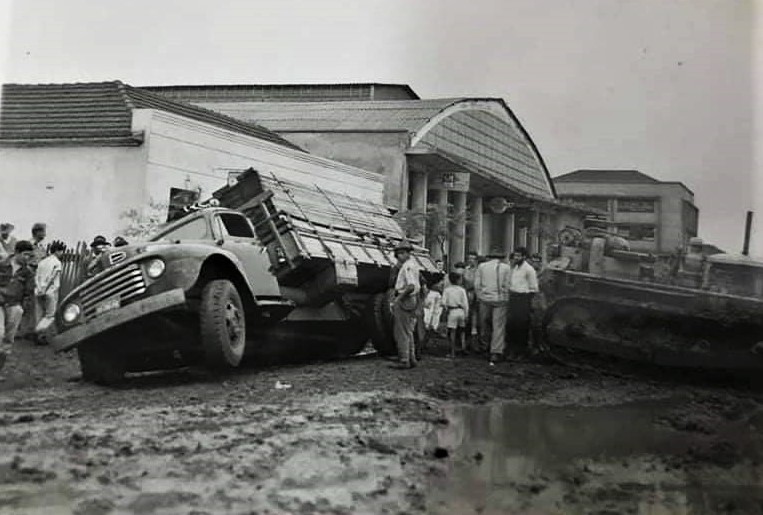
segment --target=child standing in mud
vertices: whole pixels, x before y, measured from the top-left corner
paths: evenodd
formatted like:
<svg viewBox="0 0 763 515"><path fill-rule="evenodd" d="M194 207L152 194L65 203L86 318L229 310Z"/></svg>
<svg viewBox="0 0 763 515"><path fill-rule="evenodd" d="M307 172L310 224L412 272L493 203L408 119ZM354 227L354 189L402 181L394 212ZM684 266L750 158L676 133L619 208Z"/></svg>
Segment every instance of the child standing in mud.
<svg viewBox="0 0 763 515"><path fill-rule="evenodd" d="M442 297L442 305L446 312L448 339L450 343L450 357L455 358L456 350L464 351L464 333L468 317L469 305L466 291L461 284L463 280L463 276L456 272L452 272L448 274L449 284L444 290Z"/></svg>

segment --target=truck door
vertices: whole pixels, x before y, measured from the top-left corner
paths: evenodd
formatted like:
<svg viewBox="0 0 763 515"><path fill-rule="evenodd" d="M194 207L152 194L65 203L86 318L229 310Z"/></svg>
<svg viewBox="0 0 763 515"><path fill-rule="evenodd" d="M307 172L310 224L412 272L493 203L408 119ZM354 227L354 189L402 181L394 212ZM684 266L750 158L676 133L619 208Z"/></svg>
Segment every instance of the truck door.
<svg viewBox="0 0 763 515"><path fill-rule="evenodd" d="M248 219L239 213L219 213L217 216L219 228L222 236L222 248L231 252L238 257L243 266L255 296L280 296L280 290L276 278L269 271L270 263L267 252L256 237Z"/></svg>

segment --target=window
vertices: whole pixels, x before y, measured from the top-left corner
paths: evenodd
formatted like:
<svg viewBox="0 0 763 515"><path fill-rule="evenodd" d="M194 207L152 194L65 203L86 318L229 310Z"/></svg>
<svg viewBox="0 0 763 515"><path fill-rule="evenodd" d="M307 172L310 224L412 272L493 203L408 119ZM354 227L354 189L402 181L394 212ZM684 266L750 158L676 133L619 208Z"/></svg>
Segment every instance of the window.
<svg viewBox="0 0 763 515"><path fill-rule="evenodd" d="M172 240L196 240L213 239L205 217L198 217L168 232L159 235L153 238L153 240L165 239Z"/></svg>
<svg viewBox="0 0 763 515"><path fill-rule="evenodd" d="M617 200L617 211L620 212L647 213L653 213L655 210L655 202L653 199L641 198L621 198Z"/></svg>
<svg viewBox="0 0 763 515"><path fill-rule="evenodd" d="M632 224L628 225L618 225L616 231L618 235L632 241L655 241L655 226L649 225Z"/></svg>
<svg viewBox="0 0 763 515"><path fill-rule="evenodd" d="M230 213L221 213L219 217L226 232L229 236L236 237L254 238L254 235L248 221L242 216Z"/></svg>
<svg viewBox="0 0 763 515"><path fill-rule="evenodd" d="M574 202L585 205L592 208L604 211L609 211L609 199L605 197L572 196L574 197L568 197Z"/></svg>

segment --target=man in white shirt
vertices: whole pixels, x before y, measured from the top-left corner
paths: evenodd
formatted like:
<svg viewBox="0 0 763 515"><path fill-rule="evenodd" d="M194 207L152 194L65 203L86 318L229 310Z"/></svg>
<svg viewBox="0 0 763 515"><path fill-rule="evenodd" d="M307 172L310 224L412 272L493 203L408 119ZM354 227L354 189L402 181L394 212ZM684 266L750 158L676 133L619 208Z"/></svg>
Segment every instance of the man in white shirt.
<svg viewBox="0 0 763 515"><path fill-rule="evenodd" d="M482 345L487 347L489 336L490 359L490 366L494 365L498 360L502 359L505 346L505 337L507 313L507 309L509 298L510 267L503 261L504 253L498 248L493 248L488 256L489 260L478 266L474 278L474 289L479 305L479 310Z"/></svg>
<svg viewBox="0 0 763 515"><path fill-rule="evenodd" d="M53 322L57 305L62 269L61 258L66 248L65 244L59 241L54 241L50 246L50 254L39 262L35 277L35 296L37 304L37 308L42 315L35 328L35 331L38 343L46 343L46 333Z"/></svg>
<svg viewBox="0 0 763 515"><path fill-rule="evenodd" d="M419 298L420 282L419 268L411 256L413 248L411 244L402 240L394 250L395 257L398 261L399 269L394 287L394 296L391 306L393 321L393 330L398 349L399 362L394 368L406 369L415 367L417 362L415 353L414 332L416 325L416 317Z"/></svg>
<svg viewBox="0 0 763 515"><path fill-rule="evenodd" d="M530 325L531 305L533 295L538 292L538 284L536 271L527 261L528 253L525 247L517 247L512 254L511 265L509 308L509 318L507 336L510 359L524 359L528 353L528 336Z"/></svg>

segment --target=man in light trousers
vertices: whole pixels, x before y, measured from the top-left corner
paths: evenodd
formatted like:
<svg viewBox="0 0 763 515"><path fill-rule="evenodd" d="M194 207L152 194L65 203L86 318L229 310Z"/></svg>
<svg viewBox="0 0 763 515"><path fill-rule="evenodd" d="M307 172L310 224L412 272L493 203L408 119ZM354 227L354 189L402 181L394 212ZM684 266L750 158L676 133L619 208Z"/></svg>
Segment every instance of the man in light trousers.
<svg viewBox="0 0 763 515"><path fill-rule="evenodd" d="M391 304L394 337L397 344L399 361L393 368L405 369L414 368L417 364L414 337L414 333L416 325L418 301L420 286L420 277L418 267L413 259L411 259L412 245L403 240L394 250L395 256L398 261L399 269L394 288L394 297Z"/></svg>
<svg viewBox="0 0 763 515"><path fill-rule="evenodd" d="M505 347L505 340L511 271L510 266L504 262L504 253L498 248L493 248L486 262L480 264L477 268L474 280L474 290L479 303L479 309L482 345L486 348L489 344L490 354L489 362L492 367L496 362L502 359Z"/></svg>
<svg viewBox="0 0 763 515"><path fill-rule="evenodd" d="M61 259L66 248L65 244L59 241L54 241L50 246L50 254L39 262L35 277L35 296L37 304L37 308L42 315L35 329L38 344L47 344L47 338L49 329L53 323L57 305L62 271L62 264Z"/></svg>

